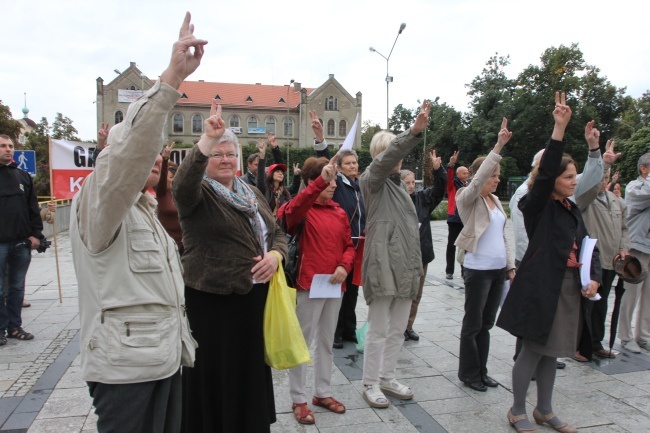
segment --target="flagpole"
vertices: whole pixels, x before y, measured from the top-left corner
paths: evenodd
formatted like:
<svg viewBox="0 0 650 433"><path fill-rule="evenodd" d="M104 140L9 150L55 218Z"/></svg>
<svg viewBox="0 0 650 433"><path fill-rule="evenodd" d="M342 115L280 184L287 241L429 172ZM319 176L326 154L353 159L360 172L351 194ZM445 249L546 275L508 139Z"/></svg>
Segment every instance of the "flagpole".
<svg viewBox="0 0 650 433"><path fill-rule="evenodd" d="M55 255L56 268L57 274L58 290L60 303L62 303L62 293L58 253L57 232L56 228L57 218L55 217L52 225L53 231L53 236ZM51 138L52 137L48 138L49 158L49 166L50 188L50 198L52 203L55 203L53 179L52 178L52 142Z"/></svg>

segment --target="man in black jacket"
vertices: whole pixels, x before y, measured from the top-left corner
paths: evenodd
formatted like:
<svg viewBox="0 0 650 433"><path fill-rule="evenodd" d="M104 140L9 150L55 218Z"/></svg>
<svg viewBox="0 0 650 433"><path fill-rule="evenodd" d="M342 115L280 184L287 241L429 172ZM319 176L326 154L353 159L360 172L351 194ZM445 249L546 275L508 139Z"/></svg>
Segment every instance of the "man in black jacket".
<svg viewBox="0 0 650 433"><path fill-rule="evenodd" d="M26 172L18 168L13 160L14 150L14 141L8 136L0 133L0 288L2 293L5 289L5 273L8 273L8 283L6 303L0 301L0 346L6 345L8 338L15 338L19 340L33 340L33 335L23 330L21 315L24 296L25 278L31 259L31 250L36 249L41 243L43 226L31 176Z"/></svg>

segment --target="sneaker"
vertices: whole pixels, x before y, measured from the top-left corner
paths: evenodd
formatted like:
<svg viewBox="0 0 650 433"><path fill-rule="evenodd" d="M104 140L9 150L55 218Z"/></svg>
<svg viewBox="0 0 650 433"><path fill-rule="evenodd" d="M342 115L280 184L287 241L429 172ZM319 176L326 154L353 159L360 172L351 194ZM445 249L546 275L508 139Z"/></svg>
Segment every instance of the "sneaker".
<svg viewBox="0 0 650 433"><path fill-rule="evenodd" d="M366 385L363 395L364 400L372 407L379 408L387 408L390 404L383 392L381 390L379 385Z"/></svg>
<svg viewBox="0 0 650 433"><path fill-rule="evenodd" d="M641 353L641 350L639 346L636 341L632 340L626 341L621 340L621 344L623 348L633 353L637 353L637 354Z"/></svg>
<svg viewBox="0 0 650 433"><path fill-rule="evenodd" d="M453 274L446 274L446 279L448 280L452 280L453 278Z"/></svg>
<svg viewBox="0 0 650 433"><path fill-rule="evenodd" d="M408 400L413 398L413 393L411 389L407 386L400 383L395 379L388 381L380 380L379 389L384 393L392 396L396 398L404 400Z"/></svg>

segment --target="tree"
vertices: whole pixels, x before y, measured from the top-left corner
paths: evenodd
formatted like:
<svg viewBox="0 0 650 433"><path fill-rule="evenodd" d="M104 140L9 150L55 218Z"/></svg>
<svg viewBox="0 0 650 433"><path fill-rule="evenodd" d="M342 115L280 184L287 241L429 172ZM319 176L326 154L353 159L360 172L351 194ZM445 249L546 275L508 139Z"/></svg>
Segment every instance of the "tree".
<svg viewBox="0 0 650 433"><path fill-rule="evenodd" d="M61 139L71 141L80 141L76 135L79 132L72 125L73 121L69 117L64 117L61 113L57 113L54 121L52 124L52 139Z"/></svg>
<svg viewBox="0 0 650 433"><path fill-rule="evenodd" d="M49 134L50 128L46 118L42 117L40 121L32 131L26 135L26 146L36 152L37 175L34 179L35 188L37 196L50 196L49 161Z"/></svg>
<svg viewBox="0 0 650 433"><path fill-rule="evenodd" d="M379 124L375 124L370 120L365 120L362 125L361 134L361 144L363 149L369 149L370 143L374 135L378 132L382 130L381 126Z"/></svg>
<svg viewBox="0 0 650 433"><path fill-rule="evenodd" d="M395 133L400 133L406 131L413 124L415 117L414 110L407 109L401 104L399 104L394 108L392 116L389 118L388 129Z"/></svg>
<svg viewBox="0 0 650 433"><path fill-rule="evenodd" d="M0 102L0 134L5 134L9 136L16 142L17 142L19 136L22 128L22 124L18 121L12 118L12 114L9 107L3 104L1 99Z"/></svg>
<svg viewBox="0 0 650 433"><path fill-rule="evenodd" d="M645 126L634 133L630 139L617 143L616 150L622 153L621 157L616 162L613 168L613 172L620 171L622 183L626 183L639 177L638 166L638 159L644 154L650 152L650 126Z"/></svg>

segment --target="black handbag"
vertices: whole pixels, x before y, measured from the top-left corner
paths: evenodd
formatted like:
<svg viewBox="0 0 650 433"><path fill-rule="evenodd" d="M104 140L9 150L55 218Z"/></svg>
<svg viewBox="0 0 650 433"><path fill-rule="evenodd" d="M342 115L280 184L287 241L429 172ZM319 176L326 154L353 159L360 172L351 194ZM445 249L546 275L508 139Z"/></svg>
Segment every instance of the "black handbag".
<svg viewBox="0 0 650 433"><path fill-rule="evenodd" d="M294 236L286 233L286 224L283 219L283 227L287 241L288 249L286 262L284 266L284 271L287 284L291 287L296 288L299 266L298 267L300 252L299 239L305 223L305 219L304 218Z"/></svg>

